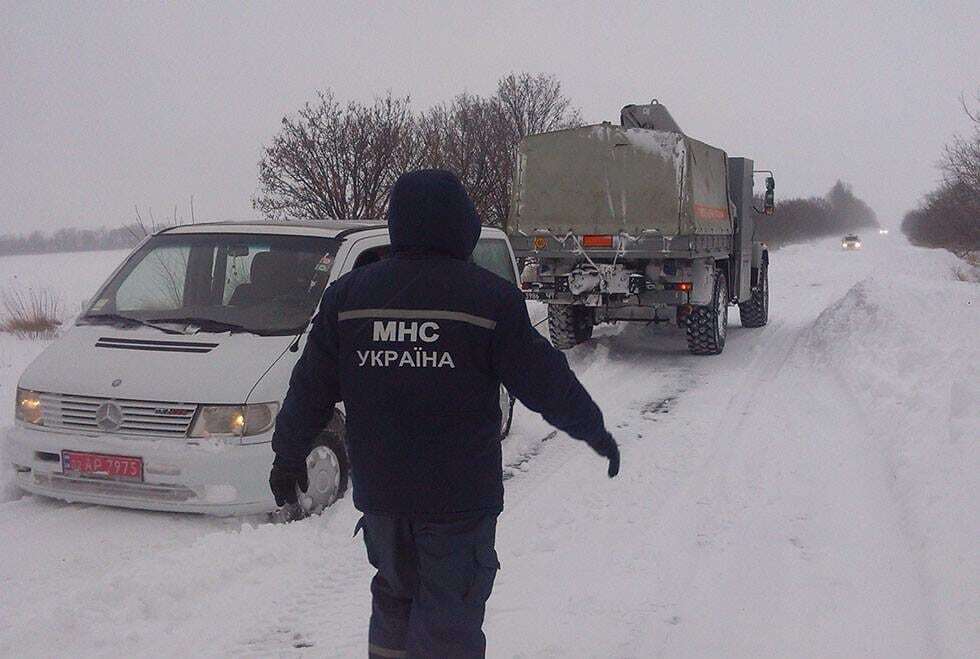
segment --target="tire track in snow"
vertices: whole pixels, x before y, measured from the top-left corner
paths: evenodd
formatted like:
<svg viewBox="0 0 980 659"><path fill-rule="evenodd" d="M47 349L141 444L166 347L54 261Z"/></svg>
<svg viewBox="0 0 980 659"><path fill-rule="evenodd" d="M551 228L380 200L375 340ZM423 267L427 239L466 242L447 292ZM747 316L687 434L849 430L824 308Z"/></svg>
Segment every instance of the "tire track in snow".
<svg viewBox="0 0 980 659"><path fill-rule="evenodd" d="M803 367L797 358L808 327L773 327L761 341L769 340L766 352L747 363L733 393L715 425L716 445L662 508L667 514L657 523L661 536L685 539L666 543L659 554L671 568L664 571L659 585L680 623L664 626L658 656L746 653L773 654L791 653L794 647L820 647L820 635L842 639L823 646L829 654L845 652L919 656L933 647L927 618L924 633L918 629L920 602L904 578L891 586L892 596L882 595L878 585L861 583L868 578L889 584L888 572L907 573L913 565L907 548L893 542L897 528L885 480L864 445L869 435L857 409L834 409L841 395L829 395L820 367ZM836 541L875 550L874 558L860 556L858 567L833 555ZM807 380L819 394L811 409L800 409L791 387ZM719 645L718 637L738 638L741 629L757 629L761 635L754 645ZM747 611L728 599L756 602L760 611ZM819 605L839 607L843 610L827 620ZM850 518L837 519L825 511L851 509ZM829 457L848 460L823 474ZM847 498L848 481L863 481L851 487L858 495L855 502ZM877 520L872 528L853 521L854 516ZM757 627L764 611L772 615L768 628ZM861 632L849 639L841 623ZM745 572L759 575L756 584L744 578ZM787 503L799 511L787 516ZM813 436L800 436L808 428ZM834 578L851 581L834 584Z"/></svg>
<svg viewBox="0 0 980 659"><path fill-rule="evenodd" d="M648 440L649 425L665 418L694 384L693 367L685 350L680 357L676 351L664 351L658 344L664 332L651 332L647 327L627 327L624 332L613 331L569 352L569 362L587 389L594 394L601 392L597 400L605 415L606 424L622 449L634 442ZM535 415L531 427L547 433L505 467L505 507L502 519L522 508L522 502L547 485L552 476L561 472L568 464L586 461L596 463L595 468L602 469L601 459L583 442L575 440L556 430ZM638 359L646 369L641 382L637 382L635 375ZM637 393L651 393L655 389L658 395L651 398L637 397ZM516 477L518 468L522 478L506 477L507 466ZM619 377L616 372L631 372L635 377ZM522 415L533 414L522 408ZM609 382L614 383L615 388L610 390ZM666 356L666 363L659 363Z"/></svg>

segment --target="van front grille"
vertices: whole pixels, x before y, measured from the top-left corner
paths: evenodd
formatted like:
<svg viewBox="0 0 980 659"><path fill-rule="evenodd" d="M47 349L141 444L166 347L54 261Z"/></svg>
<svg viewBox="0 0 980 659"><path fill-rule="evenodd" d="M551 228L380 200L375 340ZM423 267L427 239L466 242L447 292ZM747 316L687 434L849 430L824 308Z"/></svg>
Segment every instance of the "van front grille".
<svg viewBox="0 0 980 659"><path fill-rule="evenodd" d="M108 433L149 437L185 438L197 408L194 404L150 401L124 400L53 393L41 393L43 424L46 428L104 434Z"/></svg>

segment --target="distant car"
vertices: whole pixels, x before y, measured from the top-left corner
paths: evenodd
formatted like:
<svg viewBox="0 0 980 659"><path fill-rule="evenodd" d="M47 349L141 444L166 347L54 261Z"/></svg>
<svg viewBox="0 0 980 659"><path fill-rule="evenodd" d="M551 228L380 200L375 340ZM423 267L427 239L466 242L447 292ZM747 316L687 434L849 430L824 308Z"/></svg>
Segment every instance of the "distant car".
<svg viewBox="0 0 980 659"><path fill-rule="evenodd" d="M29 492L70 501L148 509L225 515L270 512L276 508L266 478L274 455L270 445L276 415L325 286L343 274L389 256L390 239L385 224L325 221L313 223L215 223L166 228L144 241L115 271L74 324L24 371L17 388L15 426L6 430L5 452L17 486ZM310 488L299 500L307 513L317 513L343 495L348 481L343 415L339 410L330 425L316 441L307 461ZM501 229L484 227L472 260L517 286L518 276L510 243ZM508 432L514 399L501 387L501 437Z"/></svg>
<svg viewBox="0 0 980 659"><path fill-rule="evenodd" d="M858 250L862 249L862 243L860 239L857 235L852 234L850 235L846 235L842 240L842 249L849 251Z"/></svg>
<svg viewBox="0 0 980 659"><path fill-rule="evenodd" d="M887 235L889 234L889 230L885 228L882 228L878 230L879 235Z"/></svg>

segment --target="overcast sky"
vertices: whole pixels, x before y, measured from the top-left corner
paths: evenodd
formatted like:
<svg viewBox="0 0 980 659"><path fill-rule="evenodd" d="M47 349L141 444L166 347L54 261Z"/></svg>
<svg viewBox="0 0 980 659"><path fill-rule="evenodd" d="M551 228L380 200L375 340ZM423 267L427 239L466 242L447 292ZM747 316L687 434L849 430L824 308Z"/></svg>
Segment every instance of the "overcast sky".
<svg viewBox="0 0 980 659"><path fill-rule="evenodd" d="M339 99L368 100L387 89L410 96L419 110L464 91L489 95L500 76L512 71L554 72L587 121L617 120L620 105L660 98L688 134L777 171L777 196L822 194L841 177L891 225L937 182L935 164L947 139L969 128L958 99L980 89L980 6L975 2L781 2L655 3L376 2L104 4L0 0L0 233L72 226L119 225L134 218L133 205L166 217L177 203L185 217L192 194L198 220L254 216L249 200L257 188L257 161L284 114L293 112L319 89L332 88Z"/></svg>

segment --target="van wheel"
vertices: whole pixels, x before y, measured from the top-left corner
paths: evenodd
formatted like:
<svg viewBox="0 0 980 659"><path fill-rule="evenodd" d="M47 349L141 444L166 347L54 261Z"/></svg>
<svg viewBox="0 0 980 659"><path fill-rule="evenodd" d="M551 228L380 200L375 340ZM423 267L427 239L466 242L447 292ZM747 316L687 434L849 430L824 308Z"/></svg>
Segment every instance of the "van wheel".
<svg viewBox="0 0 980 659"><path fill-rule="evenodd" d="M548 320L549 334L552 344L560 350L567 350L591 338L594 326L591 308L573 305L548 304Z"/></svg>
<svg viewBox="0 0 980 659"><path fill-rule="evenodd" d="M501 440L507 437L510 431L512 423L515 400L503 386L500 386L500 393L501 421L501 427L500 436Z"/></svg>
<svg viewBox="0 0 980 659"><path fill-rule="evenodd" d="M712 303L706 306L696 306L686 319L687 325L686 331L689 352L698 355L712 355L719 354L723 351L727 334L728 318L728 304L729 300L726 276L719 272L715 278Z"/></svg>
<svg viewBox="0 0 980 659"><path fill-rule="evenodd" d="M767 262L763 261L755 273L755 284L752 289L752 294L749 300L739 304L741 323L743 327L753 328L765 326L768 321L769 301L768 268Z"/></svg>
<svg viewBox="0 0 980 659"><path fill-rule="evenodd" d="M340 411L336 410L333 418L324 431L314 441L311 451L306 460L309 482L309 486L306 493L298 492L298 501L305 515L318 515L344 495L348 487L349 465L345 442L345 418Z"/></svg>

